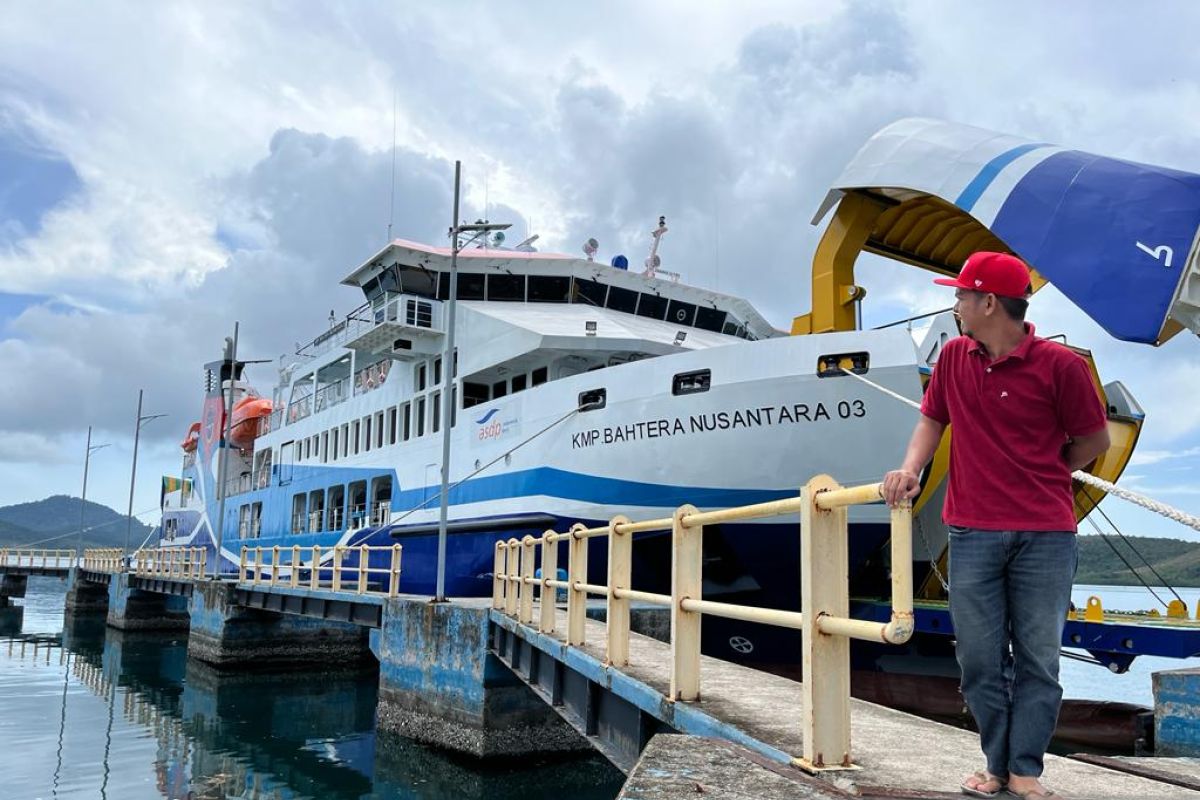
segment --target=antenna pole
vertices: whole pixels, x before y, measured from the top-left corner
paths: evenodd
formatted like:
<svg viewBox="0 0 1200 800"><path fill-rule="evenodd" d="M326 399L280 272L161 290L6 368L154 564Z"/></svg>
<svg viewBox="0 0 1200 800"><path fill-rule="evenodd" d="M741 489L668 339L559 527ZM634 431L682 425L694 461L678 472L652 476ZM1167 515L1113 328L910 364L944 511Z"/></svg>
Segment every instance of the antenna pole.
<svg viewBox="0 0 1200 800"><path fill-rule="evenodd" d="M442 375L443 379L441 413L442 441L441 485L439 511L436 590L434 602L446 602L445 581L451 429L451 408L455 401L453 389L455 368L454 360L456 307L458 282L457 259L459 248L459 215L461 162L456 160L455 171L452 225L450 231L452 246L451 254L450 295L448 300L446 346L442 361Z"/></svg>
<svg viewBox="0 0 1200 800"><path fill-rule="evenodd" d="M397 147L396 143L397 117L397 93L395 87L393 90L393 138L390 191L389 219L387 233L387 243L392 242L392 231L394 219L396 153Z"/></svg>
<svg viewBox="0 0 1200 800"><path fill-rule="evenodd" d="M219 506L216 530L215 552L213 561L214 567L213 578L219 578L221 571L221 559L227 490L228 464L230 455L233 400L236 386L236 365L239 330L239 323L235 321L235 325L231 350L228 357L230 366L229 379L229 391L226 401L224 427L218 472L218 487Z"/></svg>

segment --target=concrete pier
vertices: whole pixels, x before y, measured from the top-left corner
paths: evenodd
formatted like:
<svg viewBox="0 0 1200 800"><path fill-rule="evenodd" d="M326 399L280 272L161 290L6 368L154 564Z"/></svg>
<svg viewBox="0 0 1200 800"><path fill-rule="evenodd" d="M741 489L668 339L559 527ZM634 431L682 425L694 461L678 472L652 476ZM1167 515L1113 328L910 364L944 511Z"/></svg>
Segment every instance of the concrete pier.
<svg viewBox="0 0 1200 800"><path fill-rule="evenodd" d="M108 587L108 598L107 625L124 631L145 630L165 631L174 630L186 630L189 626L189 616L188 601L186 597L149 591L131 587L129 574L114 574Z"/></svg>
<svg viewBox="0 0 1200 800"><path fill-rule="evenodd" d="M1152 677L1154 708L1155 754L1165 756L1200 756L1200 668L1185 669L1154 672Z"/></svg>
<svg viewBox="0 0 1200 800"><path fill-rule="evenodd" d="M190 627L188 655L220 668L268 669L286 667L326 667L359 663L370 656L367 629L356 624L323 620L242 607L235 602L236 588L233 584L198 581L189 602Z"/></svg>
<svg viewBox="0 0 1200 800"><path fill-rule="evenodd" d="M382 627L375 637L375 650L380 663L378 724L381 729L399 733L412 739L480 757L570 751L591 749L589 744L488 649L489 611L483 604L431 604L428 600L399 598L385 601Z"/></svg>
<svg viewBox="0 0 1200 800"><path fill-rule="evenodd" d="M89 581L83 578L81 570L77 567L72 567L69 571L67 577L67 589L64 609L67 614L98 614L107 612L109 596L107 586Z"/></svg>

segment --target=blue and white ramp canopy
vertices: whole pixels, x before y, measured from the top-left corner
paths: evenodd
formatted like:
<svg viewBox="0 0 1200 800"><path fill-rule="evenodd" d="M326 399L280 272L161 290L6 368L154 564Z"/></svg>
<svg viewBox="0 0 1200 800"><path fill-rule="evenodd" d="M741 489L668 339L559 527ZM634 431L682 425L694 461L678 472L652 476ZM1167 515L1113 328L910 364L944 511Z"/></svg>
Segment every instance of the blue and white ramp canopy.
<svg viewBox="0 0 1200 800"><path fill-rule="evenodd" d="M898 121L872 136L847 166L817 213L816 224L845 193L866 193L895 207L884 213L866 248L942 272L957 272L968 251L1000 244L1020 257L1117 339L1158 344L1185 327L1200 334L1200 268L1197 264L1197 237L1200 230L1200 175L1081 152L964 125L929 119L913 118ZM923 236L913 236L914 218L900 224L905 208L918 209L924 203L923 219L943 219ZM937 242L939 231L955 237L955 247Z"/></svg>

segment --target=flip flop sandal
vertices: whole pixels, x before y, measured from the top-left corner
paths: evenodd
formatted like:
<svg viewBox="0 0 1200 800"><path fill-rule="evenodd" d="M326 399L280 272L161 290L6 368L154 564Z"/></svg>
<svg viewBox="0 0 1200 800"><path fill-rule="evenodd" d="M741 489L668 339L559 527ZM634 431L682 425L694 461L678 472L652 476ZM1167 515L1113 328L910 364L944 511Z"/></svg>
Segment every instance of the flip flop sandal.
<svg viewBox="0 0 1200 800"><path fill-rule="evenodd" d="M1023 793L1008 789L1008 793L1023 800L1063 800L1063 796L1051 789L1047 788L1044 790L1032 789Z"/></svg>
<svg viewBox="0 0 1200 800"><path fill-rule="evenodd" d="M999 797L1006 789L1006 781L982 771L979 771L968 777L968 781L972 777L978 780L977 786L986 784L990 782L995 782L999 784L999 788L993 791L988 791L968 786L965 780L960 786L960 791L964 794L972 797L988 799ZM1031 797L1036 797L1036 795L1031 795Z"/></svg>

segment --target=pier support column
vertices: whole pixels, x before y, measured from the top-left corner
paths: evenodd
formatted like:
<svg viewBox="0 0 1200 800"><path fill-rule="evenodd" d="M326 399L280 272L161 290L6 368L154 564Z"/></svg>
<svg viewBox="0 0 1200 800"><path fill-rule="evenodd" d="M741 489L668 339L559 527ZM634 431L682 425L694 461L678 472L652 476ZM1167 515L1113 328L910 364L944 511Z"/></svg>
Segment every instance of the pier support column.
<svg viewBox="0 0 1200 800"><path fill-rule="evenodd" d="M26 593L27 581L27 576L23 575L13 575L5 573L0 579L0 608L10 607L11 603L10 598L24 598Z"/></svg>
<svg viewBox="0 0 1200 800"><path fill-rule="evenodd" d="M383 730L392 731L412 739L479 757L591 749L588 743L490 651L488 610L486 605L432 604L424 600L392 599L384 607L382 628L375 638L380 667L378 726Z"/></svg>
<svg viewBox="0 0 1200 800"><path fill-rule="evenodd" d="M93 583L84 579L77 567L72 567L68 573L64 610L66 614L97 614L107 612L109 596L108 587L102 584Z"/></svg>
<svg viewBox="0 0 1200 800"><path fill-rule="evenodd" d="M1200 668L1153 672L1155 756L1193 757L1200 756Z"/></svg>
<svg viewBox="0 0 1200 800"><path fill-rule="evenodd" d="M255 669L305 667L329 669L358 664L369 658L368 629L355 624L317 619L242 607L236 604L236 587L231 584L199 581L190 600L190 631L188 643L188 655L219 668L242 667Z"/></svg>
<svg viewBox="0 0 1200 800"><path fill-rule="evenodd" d="M186 597L137 589L130 586L130 576L126 574L114 574L108 588L108 604L107 625L124 631L143 630L166 631L187 629L189 624L188 605Z"/></svg>

